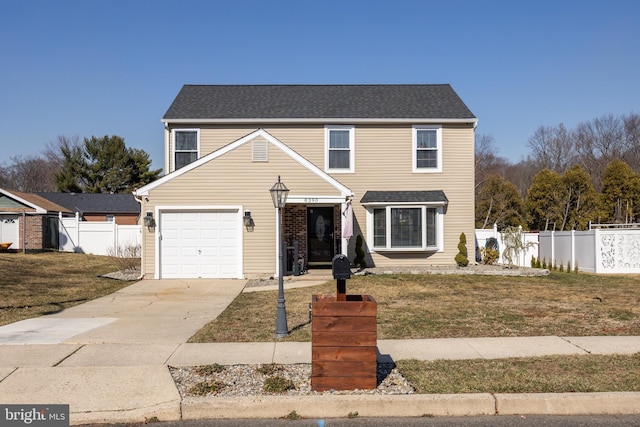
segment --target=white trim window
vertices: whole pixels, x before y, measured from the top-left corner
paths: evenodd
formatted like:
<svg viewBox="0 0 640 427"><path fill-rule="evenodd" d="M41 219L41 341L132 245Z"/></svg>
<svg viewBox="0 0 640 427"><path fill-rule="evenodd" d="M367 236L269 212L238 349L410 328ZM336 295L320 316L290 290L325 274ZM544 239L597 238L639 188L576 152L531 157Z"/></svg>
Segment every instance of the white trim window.
<svg viewBox="0 0 640 427"><path fill-rule="evenodd" d="M193 162L199 158L200 144L200 133L199 129L172 129L173 148L174 170L179 169Z"/></svg>
<svg viewBox="0 0 640 427"><path fill-rule="evenodd" d="M375 251L436 251L443 251L443 207L438 207L423 205L390 205L372 207L368 208L369 224L369 245Z"/></svg>
<svg viewBox="0 0 640 427"><path fill-rule="evenodd" d="M420 126L413 126L412 131L412 150L413 156L412 160L413 168L413 172L422 173L433 173L442 172L442 126L432 126L422 125Z"/></svg>
<svg viewBox="0 0 640 427"><path fill-rule="evenodd" d="M325 171L329 173L353 173L355 169L354 166L354 156L355 148L354 144L355 138L355 130L354 126L325 126Z"/></svg>

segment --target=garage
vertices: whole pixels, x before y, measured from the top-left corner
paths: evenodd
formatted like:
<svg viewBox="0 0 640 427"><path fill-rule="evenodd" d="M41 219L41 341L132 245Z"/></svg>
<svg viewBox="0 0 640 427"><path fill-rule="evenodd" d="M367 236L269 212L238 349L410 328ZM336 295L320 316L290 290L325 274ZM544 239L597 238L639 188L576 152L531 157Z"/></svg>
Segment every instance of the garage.
<svg viewBox="0 0 640 427"><path fill-rule="evenodd" d="M18 215L0 215L0 243L12 243L11 248L17 248L19 245L19 220Z"/></svg>
<svg viewBox="0 0 640 427"><path fill-rule="evenodd" d="M159 244L160 253L159 274L161 278L242 278L242 261L241 240L242 236L241 219L238 209L218 209L214 210L182 211L160 211Z"/></svg>

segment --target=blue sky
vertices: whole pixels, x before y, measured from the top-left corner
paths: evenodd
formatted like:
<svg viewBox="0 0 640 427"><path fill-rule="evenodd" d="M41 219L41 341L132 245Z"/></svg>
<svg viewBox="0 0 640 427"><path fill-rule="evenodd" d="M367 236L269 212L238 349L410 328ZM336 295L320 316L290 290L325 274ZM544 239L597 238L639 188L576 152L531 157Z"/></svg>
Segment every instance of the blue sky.
<svg viewBox="0 0 640 427"><path fill-rule="evenodd" d="M124 136L127 146L143 149L150 154L155 168L163 166L163 134L160 120L183 84L381 84L450 83L479 119L478 133L494 135L497 154L515 163L528 154L527 141L538 127L563 123L568 127L608 114L640 113L640 2L635 0L589 1L455 1L402 0L376 1L237 0L179 1L151 0L67 1L4 0L0 21L0 163L8 164L11 156L41 155L47 142L56 141L59 135L84 137L110 135Z"/></svg>

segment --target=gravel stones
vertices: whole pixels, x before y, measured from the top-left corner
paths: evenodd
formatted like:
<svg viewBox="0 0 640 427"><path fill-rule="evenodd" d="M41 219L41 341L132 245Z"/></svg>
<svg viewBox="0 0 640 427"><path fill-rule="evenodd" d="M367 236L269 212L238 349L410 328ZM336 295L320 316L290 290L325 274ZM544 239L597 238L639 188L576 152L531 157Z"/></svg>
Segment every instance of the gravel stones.
<svg viewBox="0 0 640 427"><path fill-rule="evenodd" d="M299 396L325 394L358 394L381 395L414 394L415 390L407 380L402 376L393 363L378 363L377 367L378 387L372 390L361 390L317 392L311 390L311 364L261 365L228 365L220 372L202 372L208 370L197 367L170 367L170 371L176 385L182 397L202 396L201 391L203 387L197 385L203 383L224 383L225 387L218 387L205 395L212 398L219 397L274 395L280 394L264 391L265 380L270 377L278 376L291 381L295 385L295 389L291 389L281 394L291 396Z"/></svg>

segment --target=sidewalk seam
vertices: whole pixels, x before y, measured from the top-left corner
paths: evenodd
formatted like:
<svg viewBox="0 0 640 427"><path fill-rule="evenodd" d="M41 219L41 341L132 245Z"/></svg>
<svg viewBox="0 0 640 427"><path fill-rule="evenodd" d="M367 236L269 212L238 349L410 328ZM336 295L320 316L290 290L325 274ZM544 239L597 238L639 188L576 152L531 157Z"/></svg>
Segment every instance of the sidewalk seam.
<svg viewBox="0 0 640 427"><path fill-rule="evenodd" d="M185 343L179 343L173 350L169 356L167 357L163 363L163 365L168 366L169 366L168 361L176 354L177 350Z"/></svg>
<svg viewBox="0 0 640 427"><path fill-rule="evenodd" d="M75 350L68 354L56 363L53 364L52 367L57 367L66 360L78 352L78 351L86 346L86 344L82 344L77 348Z"/></svg>
<svg viewBox="0 0 640 427"><path fill-rule="evenodd" d="M592 352L571 341L565 337L558 337L560 338L566 342L581 350L587 354L592 354Z"/></svg>

